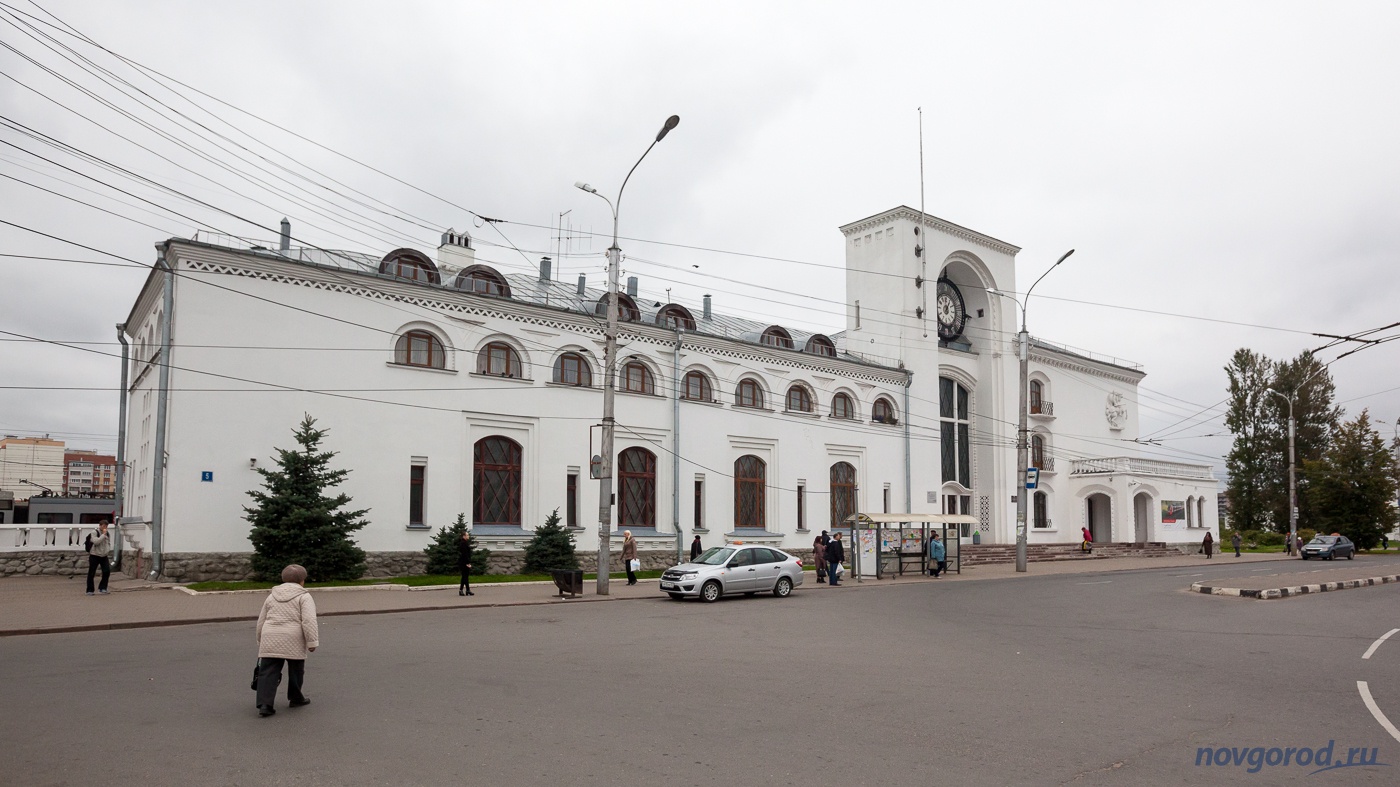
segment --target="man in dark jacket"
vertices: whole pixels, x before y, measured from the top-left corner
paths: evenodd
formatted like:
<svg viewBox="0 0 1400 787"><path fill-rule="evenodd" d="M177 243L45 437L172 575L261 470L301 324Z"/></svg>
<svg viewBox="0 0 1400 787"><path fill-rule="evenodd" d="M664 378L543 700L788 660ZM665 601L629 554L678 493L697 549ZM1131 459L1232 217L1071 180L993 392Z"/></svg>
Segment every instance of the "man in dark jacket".
<svg viewBox="0 0 1400 787"><path fill-rule="evenodd" d="M829 586L838 586L841 575L838 568L844 560L844 550L841 538L841 533L838 531L827 546L825 556L828 568Z"/></svg>
<svg viewBox="0 0 1400 787"><path fill-rule="evenodd" d="M700 535L696 535L693 540L690 547L690 559L692 562L702 553L703 549Z"/></svg>

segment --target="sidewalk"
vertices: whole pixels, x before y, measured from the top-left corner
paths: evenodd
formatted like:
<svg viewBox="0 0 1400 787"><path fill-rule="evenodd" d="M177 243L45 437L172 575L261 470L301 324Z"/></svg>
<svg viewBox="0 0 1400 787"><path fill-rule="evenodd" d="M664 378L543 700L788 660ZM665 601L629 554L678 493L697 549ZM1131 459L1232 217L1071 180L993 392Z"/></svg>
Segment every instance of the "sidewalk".
<svg viewBox="0 0 1400 787"><path fill-rule="evenodd" d="M256 620L266 592L191 594L174 590L175 586L113 576L108 596L85 597L83 577L13 577L0 579L0 636L102 630ZM388 592L381 586L312 589L320 617L547 604L571 604L665 598L651 579L629 588L624 581L612 580L609 597L593 595L594 582L585 582L585 596L575 599L559 599L552 584L518 583L482 583L474 585L475 596L459 597L454 587L403 590L401 585ZM883 580L849 578L836 592L851 589L869 589L912 583L976 581L1052 575L1198 566L1205 562L1200 555L1158 558L1118 558L1029 564L1029 572L1017 574L1013 563L976 566L938 580L914 574ZM808 572L796 593L831 592L829 586L816 583L814 573ZM1276 553L1241 557L1238 563L1287 560Z"/></svg>

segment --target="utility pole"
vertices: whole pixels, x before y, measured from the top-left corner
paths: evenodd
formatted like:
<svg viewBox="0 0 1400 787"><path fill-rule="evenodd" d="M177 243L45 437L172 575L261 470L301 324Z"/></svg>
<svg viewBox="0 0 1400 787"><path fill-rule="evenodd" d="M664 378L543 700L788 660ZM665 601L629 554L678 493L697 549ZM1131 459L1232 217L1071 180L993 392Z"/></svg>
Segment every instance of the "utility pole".
<svg viewBox="0 0 1400 787"><path fill-rule="evenodd" d="M680 117L673 115L668 118L654 140L629 171L619 190L616 202L610 201L596 189L584 182L576 182L575 187L602 198L609 204L613 217L613 240L608 252L608 286L605 342L604 409L602 423L601 451L599 475L599 523L596 591L598 595L609 595L610 551L610 533L612 525L614 445L615 433L615 386L619 303L618 284L620 261L620 248L618 244L618 221L621 196L631 175L653 147L678 125Z"/></svg>
<svg viewBox="0 0 1400 787"><path fill-rule="evenodd" d="M1289 503L1290 541L1297 548L1301 547L1297 543L1298 524L1297 526L1298 510L1296 488L1296 456L1295 452L1296 430L1296 423L1294 413L1294 400L1305 384L1327 369L1328 364L1322 364L1318 370L1303 380L1288 396L1274 389L1266 389L1271 393L1281 397L1288 405L1289 481Z"/></svg>

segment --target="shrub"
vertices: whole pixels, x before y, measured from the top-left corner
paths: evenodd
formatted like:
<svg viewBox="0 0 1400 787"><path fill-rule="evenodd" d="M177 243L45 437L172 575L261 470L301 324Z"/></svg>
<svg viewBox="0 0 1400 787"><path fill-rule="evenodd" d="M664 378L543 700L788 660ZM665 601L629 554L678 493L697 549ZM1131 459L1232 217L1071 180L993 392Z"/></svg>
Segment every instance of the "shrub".
<svg viewBox="0 0 1400 787"><path fill-rule="evenodd" d="M557 507L548 517L545 523L537 529L524 550L525 554L523 574L546 574L553 570L575 569L579 568L573 537L561 524Z"/></svg>
<svg viewBox="0 0 1400 787"><path fill-rule="evenodd" d="M443 526L433 537L433 541L423 550L428 557L426 573L432 575L449 575L458 573L459 545L463 535L469 533L464 514L460 512L455 522L450 526ZM476 538L471 537L469 541L471 548L471 575L486 574L491 553L489 549L476 547Z"/></svg>

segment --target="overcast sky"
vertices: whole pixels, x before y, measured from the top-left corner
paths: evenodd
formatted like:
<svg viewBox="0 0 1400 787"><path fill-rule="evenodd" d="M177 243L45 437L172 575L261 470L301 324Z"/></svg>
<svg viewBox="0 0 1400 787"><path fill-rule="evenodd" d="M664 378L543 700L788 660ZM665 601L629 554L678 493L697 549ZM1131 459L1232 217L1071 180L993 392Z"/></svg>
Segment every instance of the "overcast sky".
<svg viewBox="0 0 1400 787"><path fill-rule="evenodd" d="M11 47L222 163L271 180L78 69L7 20L0 24L0 116L271 229L267 230L124 179L7 128L0 129L0 219L149 264L156 242L203 228L268 239L284 214L305 244L380 253L408 244L432 252L441 227L465 228L479 240L480 258L514 272L555 251L561 213L575 231L560 276L602 282L602 242L580 234L610 231L606 205L572 187L584 179L610 195L669 114L683 119L632 178L623 206L624 265L651 298L693 302L712 292L718 310L829 331L843 329L843 224L920 198L918 107L922 107L927 212L1022 247L1017 272L1023 288L1069 247L1078 252L1038 287L1028 315L1034 335L1144 364L1142 433L1170 436L1158 454L1202 463L1229 450L1218 408L1188 420L1225 397L1224 363L1238 346L1285 358L1323 343L1309 332L1346 334L1394 322L1400 223L1398 3L1067 3L610 3L96 2L41 0L45 9L108 49L413 185L408 187L182 88L257 142L205 115L92 45L21 15L63 44L276 163L304 163L435 230L339 198L341 218L316 216L285 183L271 194L137 125L22 58ZM0 389L0 433L54 434L73 446L115 450L120 363L106 355L19 341L0 341L3 386L104 388L98 391ZM0 257L0 330L116 352L115 335L145 277L142 269ZM1351 415L1368 406L1387 436L1400 411L1395 349L1386 344L1335 364L1338 398ZM0 224L0 253L120 262L112 258ZM187 216L181 218L15 149L14 144ZM13 181L15 177L152 225L133 223ZM3 2L56 25L28 0ZM506 220L498 234L465 211ZM348 215L352 210L389 226L377 227Z"/></svg>

